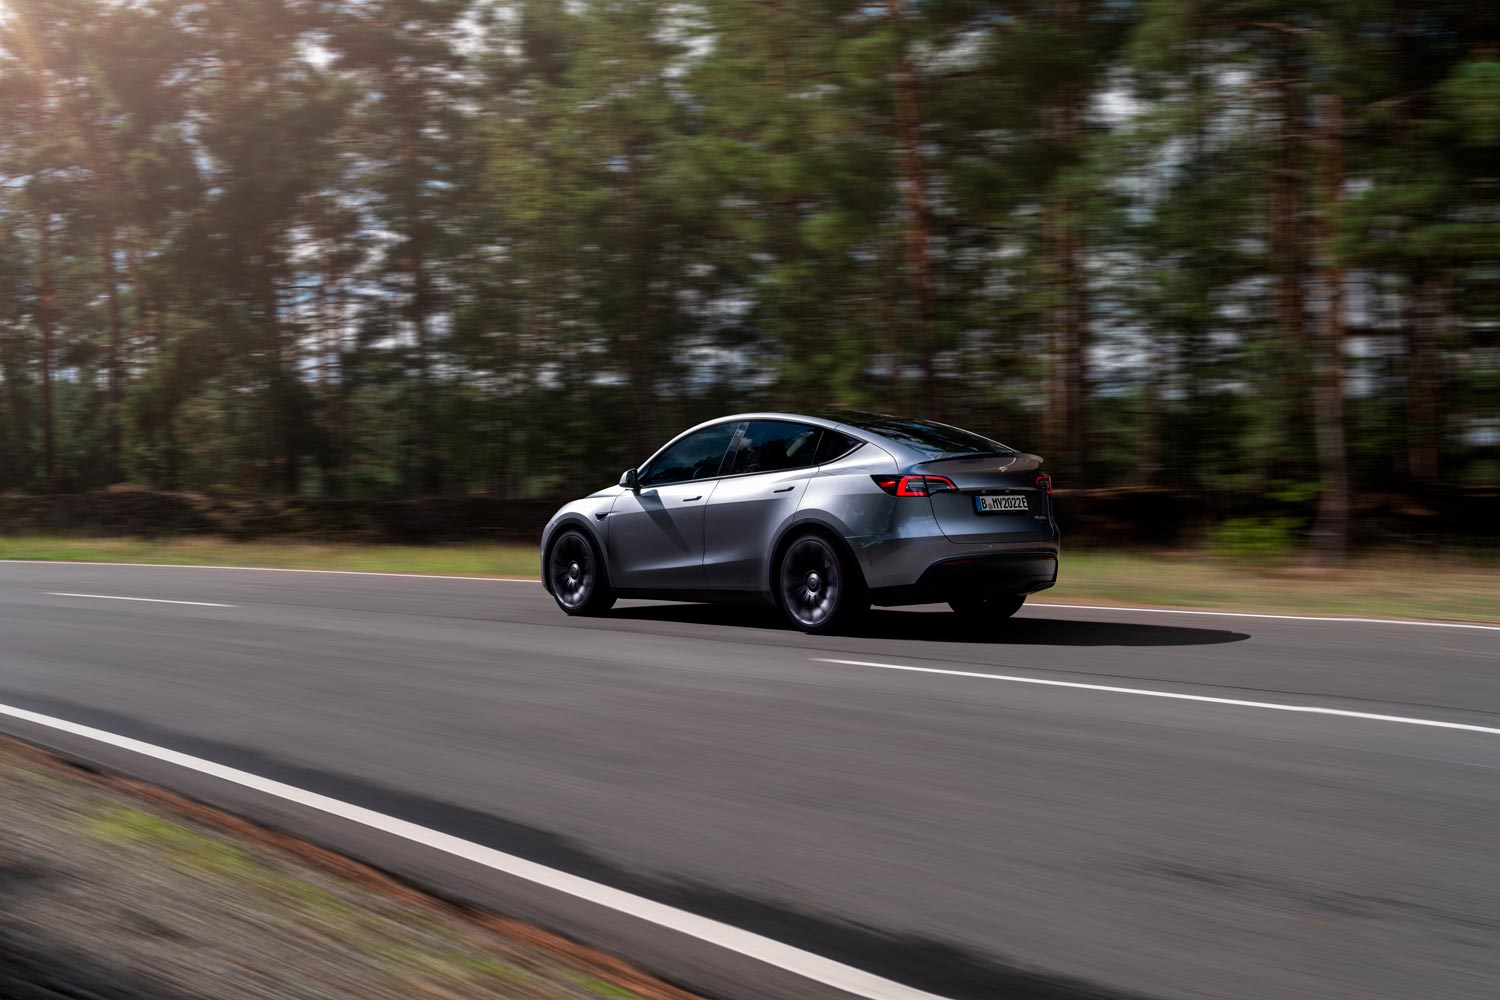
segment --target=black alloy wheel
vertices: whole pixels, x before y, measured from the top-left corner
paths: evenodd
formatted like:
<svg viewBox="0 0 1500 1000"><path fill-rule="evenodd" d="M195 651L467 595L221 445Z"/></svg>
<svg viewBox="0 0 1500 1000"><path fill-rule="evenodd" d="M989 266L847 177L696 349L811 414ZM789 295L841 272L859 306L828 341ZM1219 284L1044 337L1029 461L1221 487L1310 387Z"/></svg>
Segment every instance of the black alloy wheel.
<svg viewBox="0 0 1500 1000"><path fill-rule="evenodd" d="M860 582L846 570L845 561L828 541L816 535L806 535L792 542L782 557L778 575L780 604L794 626L806 632L817 633L830 631L845 623L864 607Z"/></svg>
<svg viewBox="0 0 1500 1000"><path fill-rule="evenodd" d="M593 544L576 529L568 529L561 534L553 544L548 557L548 582L554 598L563 611L571 615L591 615L603 613L613 606L615 599L603 577Z"/></svg>

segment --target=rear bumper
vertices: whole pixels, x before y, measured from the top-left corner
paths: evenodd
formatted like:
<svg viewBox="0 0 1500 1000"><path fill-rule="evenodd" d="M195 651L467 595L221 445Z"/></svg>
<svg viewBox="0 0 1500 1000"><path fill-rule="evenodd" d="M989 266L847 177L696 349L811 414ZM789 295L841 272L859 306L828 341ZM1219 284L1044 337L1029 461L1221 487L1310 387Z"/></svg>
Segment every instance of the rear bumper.
<svg viewBox="0 0 1500 1000"><path fill-rule="evenodd" d="M1054 547L1000 553L950 557L933 562L914 584L871 589L871 603L882 606L937 603L960 597L988 594L1003 595L1030 594L1052 587L1056 582L1059 554Z"/></svg>

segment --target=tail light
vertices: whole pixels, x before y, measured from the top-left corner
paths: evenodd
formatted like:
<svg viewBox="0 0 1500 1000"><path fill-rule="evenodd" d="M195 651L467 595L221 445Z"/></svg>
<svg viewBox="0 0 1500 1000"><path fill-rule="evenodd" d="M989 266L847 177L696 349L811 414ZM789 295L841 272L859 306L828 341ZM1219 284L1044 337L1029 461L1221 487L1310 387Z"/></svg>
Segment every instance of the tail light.
<svg viewBox="0 0 1500 1000"><path fill-rule="evenodd" d="M872 479L880 488L889 494L900 497L926 497L938 492L957 490L955 485L949 478L938 476L908 475L904 476L874 475Z"/></svg>
<svg viewBox="0 0 1500 1000"><path fill-rule="evenodd" d="M1037 488L1047 495L1051 495L1053 492L1052 476L1048 474L1042 474L1037 476L1035 483Z"/></svg>

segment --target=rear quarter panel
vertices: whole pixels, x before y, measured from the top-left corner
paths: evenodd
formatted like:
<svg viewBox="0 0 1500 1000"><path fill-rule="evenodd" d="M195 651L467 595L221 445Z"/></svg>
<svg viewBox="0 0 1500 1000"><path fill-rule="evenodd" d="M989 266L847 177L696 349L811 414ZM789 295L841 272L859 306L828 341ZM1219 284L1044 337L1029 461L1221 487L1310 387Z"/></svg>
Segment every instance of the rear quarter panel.
<svg viewBox="0 0 1500 1000"><path fill-rule="evenodd" d="M800 507L788 530L795 530L811 523L822 524L841 536L853 551L867 585L871 587L893 586L911 582L905 578L914 559L902 557L909 549L930 548L932 537L943 538L928 499L895 498L876 485L871 476L896 473L900 467L896 458L875 444L867 443L846 457L824 466L809 482Z"/></svg>

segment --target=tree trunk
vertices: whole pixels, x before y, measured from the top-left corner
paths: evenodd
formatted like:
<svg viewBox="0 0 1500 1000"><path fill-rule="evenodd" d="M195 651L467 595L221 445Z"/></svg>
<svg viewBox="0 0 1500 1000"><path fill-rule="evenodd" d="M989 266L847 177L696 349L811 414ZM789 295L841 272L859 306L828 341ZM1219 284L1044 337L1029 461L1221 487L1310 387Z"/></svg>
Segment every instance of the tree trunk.
<svg viewBox="0 0 1500 1000"><path fill-rule="evenodd" d="M435 416L431 378L431 362L429 336L429 291L424 248L414 236L411 251L412 255L410 264L413 280L412 315L416 344L418 379L417 431L419 446L420 489L427 495L436 495L441 490L441 470L437 450Z"/></svg>
<svg viewBox="0 0 1500 1000"><path fill-rule="evenodd" d="M268 378L268 445L273 467L278 453L280 457L280 487L287 495L296 495L300 490L300 472L295 423L292 411L294 396L290 382L296 375L287 369L284 332L280 320L271 235L263 230L261 234L259 269L261 303L265 325Z"/></svg>
<svg viewBox="0 0 1500 1000"><path fill-rule="evenodd" d="M1406 328L1407 375L1406 380L1407 468L1411 482L1427 486L1440 480L1439 368L1438 339L1442 313L1440 285L1434 273L1420 260L1407 267L1403 317ZM1395 5L1398 63L1402 100L1396 104L1399 138L1408 155L1416 158L1422 138L1420 133L1426 114L1427 96L1421 82L1420 17L1418 6L1413 0L1399 0Z"/></svg>
<svg viewBox="0 0 1500 1000"><path fill-rule="evenodd" d="M352 428L352 398L355 388L357 356L341 330L339 340L337 388L337 421L336 462L340 495L347 494L351 477L354 454ZM339 311L341 315L346 314L345 292L341 289L339 295Z"/></svg>
<svg viewBox="0 0 1500 1000"><path fill-rule="evenodd" d="M930 248L929 182L922 152L922 115L920 82L917 69L912 62L907 43L902 39L895 83L895 106L900 154L901 191L905 214L903 243L909 280L912 284L922 385L919 396L919 411L930 417L941 416L941 401L937 387L934 282ZM905 0L888 0L888 13L893 21L904 22L907 16Z"/></svg>
<svg viewBox="0 0 1500 1000"><path fill-rule="evenodd" d="M0 378L4 382L10 422L9 431L0 450L0 488L26 488L32 486L29 447L29 418L24 377L19 369L25 367L8 357L0 361Z"/></svg>
<svg viewBox="0 0 1500 1000"><path fill-rule="evenodd" d="M1279 77L1274 84L1277 123L1276 150L1271 187L1269 236L1271 261L1275 279L1275 312L1279 336L1279 360L1267 378L1282 381L1283 407L1279 422L1287 429L1305 426L1308 391L1306 373L1307 340L1304 293L1304 235L1302 221L1302 189L1305 182L1302 148L1302 105L1297 92L1297 61L1293 51L1294 41L1279 40L1282 51L1274 69ZM1288 429L1273 457L1284 463L1298 452L1292 431Z"/></svg>
<svg viewBox="0 0 1500 1000"><path fill-rule="evenodd" d="M1407 427L1407 460L1409 476L1414 483L1428 485L1438 482L1440 475L1439 372L1438 335L1442 311L1442 294L1440 284L1426 269L1418 269L1413 278L1416 286L1408 290L1406 407Z"/></svg>
<svg viewBox="0 0 1500 1000"><path fill-rule="evenodd" d="M320 411L319 420L330 428L332 441L319 458L322 475L321 490L331 496L341 497L346 495L337 413L343 391L341 380L341 331L342 313L338 305L338 275L335 269L335 242L329 232L323 204L315 199L310 207L313 244L320 261L314 301L315 328L312 337Z"/></svg>
<svg viewBox="0 0 1500 1000"><path fill-rule="evenodd" d="M30 459L30 433L26 378L23 373L27 367L24 353L0 349L0 381L4 386L9 419L7 433L0 437L0 489L24 488L34 485L31 481L33 471ZM19 217L14 217L0 236L13 245L17 243L18 232L22 224Z"/></svg>
<svg viewBox="0 0 1500 1000"><path fill-rule="evenodd" d="M1061 372L1066 430L1062 437L1063 446L1062 467L1077 475L1082 475L1087 449L1085 410L1087 371L1085 351L1085 295L1081 274L1081 242L1074 224L1066 217L1073 209L1071 198L1063 198L1056 207L1059 244L1056 249L1059 274L1058 328L1063 361Z"/></svg>
<svg viewBox="0 0 1500 1000"><path fill-rule="evenodd" d="M418 470L419 489L426 495L436 495L441 491L442 473L437 444L436 419L432 387L430 329L431 293L425 224L419 203L421 183L420 134L419 108L413 105L407 108L403 152L407 177L413 182L404 190L409 259L412 287L409 308L415 338L418 384L417 414Z"/></svg>
<svg viewBox="0 0 1500 1000"><path fill-rule="evenodd" d="M42 426L43 491L51 492L57 489L55 435L55 419L53 402L52 367L54 344L54 280L52 268L51 221L46 213L38 213L39 245L39 291L37 318L40 336L39 355L40 381L40 402Z"/></svg>
<svg viewBox="0 0 1500 1000"><path fill-rule="evenodd" d="M1081 241L1070 217L1074 207L1070 194L1054 190L1043 204L1042 234L1047 281L1046 320L1049 367L1045 440L1056 468L1081 478L1088 443L1084 408L1087 377L1085 346L1085 292L1081 278ZM1071 150L1077 141L1077 93L1067 87L1049 111L1049 130L1059 150Z"/></svg>
<svg viewBox="0 0 1500 1000"><path fill-rule="evenodd" d="M1166 366L1160 345L1152 344L1144 353L1143 361L1146 367L1145 381L1142 388L1141 431L1136 463L1130 479L1134 485L1153 486L1160 482L1164 465L1164 400L1163 385Z"/></svg>
<svg viewBox="0 0 1500 1000"><path fill-rule="evenodd" d="M1321 240L1321 267L1318 281L1321 304L1319 378L1314 394L1315 435L1320 471L1320 496L1312 537L1315 558L1325 562L1342 561L1348 549L1350 504L1343 389L1344 305L1343 288L1345 276L1334 246L1343 184L1342 97L1334 93L1319 96L1317 111L1321 161L1323 214Z"/></svg>
<svg viewBox="0 0 1500 1000"><path fill-rule="evenodd" d="M655 443L655 399L651 387L650 341L647 332L649 317L647 294L650 282L650 268L644 243L646 222L639 183L639 161L634 138L627 136L624 141L626 168L624 174L625 192L631 229L629 237L631 285L629 292L632 301L631 320L632 328L626 337L633 409L632 430L633 449L638 459L645 459Z"/></svg>
<svg viewBox="0 0 1500 1000"><path fill-rule="evenodd" d="M106 223L100 246L101 267L105 288L109 333L107 356L108 379L107 436L108 457L107 462L107 478L113 483L122 479L122 440L121 417L123 389L121 313L118 296L114 223Z"/></svg>

